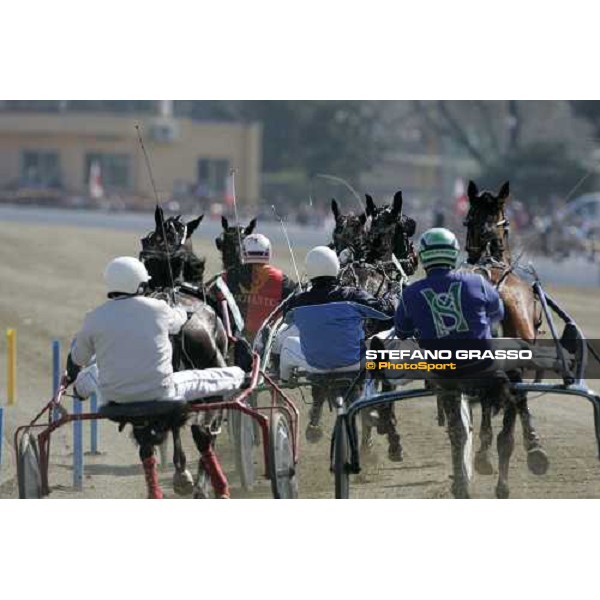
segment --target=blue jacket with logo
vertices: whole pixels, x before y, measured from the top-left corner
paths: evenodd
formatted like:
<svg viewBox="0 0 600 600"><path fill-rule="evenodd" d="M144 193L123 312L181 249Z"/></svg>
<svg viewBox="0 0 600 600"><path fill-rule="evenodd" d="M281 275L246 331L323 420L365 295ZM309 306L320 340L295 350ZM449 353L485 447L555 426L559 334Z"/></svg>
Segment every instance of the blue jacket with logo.
<svg viewBox="0 0 600 600"><path fill-rule="evenodd" d="M443 268L431 269L425 278L408 286L404 291L396 312L395 321L396 336L403 338L413 336L423 340L448 339L446 340L480 340L492 338L491 323L502 320L504 313L503 303L495 287L481 275L475 273L459 271Z"/></svg>
<svg viewBox="0 0 600 600"><path fill-rule="evenodd" d="M335 278L323 278L315 279L311 289L292 298L284 310L291 315L293 322L299 329L302 351L309 365L318 369L327 370L345 367L360 361L364 335L363 323L365 319L373 319L385 321L391 321L394 310L392 303L385 299L378 299L359 289L339 286Z"/></svg>

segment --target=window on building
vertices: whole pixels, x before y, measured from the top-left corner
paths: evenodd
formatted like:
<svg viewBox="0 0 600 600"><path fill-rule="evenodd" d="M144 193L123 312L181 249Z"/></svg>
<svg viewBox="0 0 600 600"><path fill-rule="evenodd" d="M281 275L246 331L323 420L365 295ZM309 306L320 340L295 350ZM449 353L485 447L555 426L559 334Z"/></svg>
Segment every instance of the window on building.
<svg viewBox="0 0 600 600"><path fill-rule="evenodd" d="M198 194L202 196L211 198L224 196L227 189L227 179L229 175L229 160L225 159L198 159Z"/></svg>
<svg viewBox="0 0 600 600"><path fill-rule="evenodd" d="M84 170L84 181L87 186L89 183L91 164L96 163L100 166L102 185L106 191L115 190L126 190L131 188L131 157L126 154L92 153L86 154Z"/></svg>
<svg viewBox="0 0 600 600"><path fill-rule="evenodd" d="M60 156L58 152L52 151L44 151L28 150L23 152L22 157L22 162L21 177L23 185L28 186L32 186L51 187L56 188L61 186Z"/></svg>

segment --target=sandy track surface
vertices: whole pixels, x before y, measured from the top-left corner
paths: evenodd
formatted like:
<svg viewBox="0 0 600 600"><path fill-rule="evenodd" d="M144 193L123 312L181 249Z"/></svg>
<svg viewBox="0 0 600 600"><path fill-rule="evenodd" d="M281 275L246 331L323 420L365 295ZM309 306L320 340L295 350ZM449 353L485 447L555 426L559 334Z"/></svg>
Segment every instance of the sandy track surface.
<svg viewBox="0 0 600 600"><path fill-rule="evenodd" d="M0 321L2 328L15 327L18 335L18 401L16 406L5 408L4 464L0 476L0 499L17 497L12 440L15 425L27 422L49 397L51 385L51 339L60 338L64 349L80 325L85 312L103 301L102 270L107 261L118 254L137 254L139 242L131 233L92 229L0 223L3 259L0 263ZM531 401L537 427L552 464L546 475L537 477L528 472L520 439L521 429L517 423L517 443L511 466L510 486L512 498L551 498L600 497L600 464L596 455L591 407L583 400L548 395ZM450 456L446 430L437 426L434 400L424 399L396 406L405 452L403 463L392 463L387 458L385 441L378 437L371 458L364 461L363 472L353 478L351 492L355 498L449 498ZM145 491L136 448L128 435L118 433L114 424L103 421L100 425L100 455L86 455L84 489L80 493L72 489L72 438L70 428L61 429L53 438L50 478L53 498L143 498ZM328 470L329 440L327 436L317 444L308 444L304 439L307 408L299 393L294 392L302 418L299 476L300 496L307 498L333 498L333 479ZM589 338L600 337L600 308L595 291L563 288L551 291L577 319ZM270 483L261 477L252 492L243 492L233 469L232 447L225 431L218 441L218 451L231 480L233 497L271 498ZM476 474L472 490L475 497L493 498L496 476L484 477ZM211 240L196 242L198 253L208 255L208 272L213 273L218 267L218 259ZM168 467L160 473L167 497L174 497L170 484L172 469ZM183 436L189 462L195 465L196 455L188 430ZM276 248L277 263L290 271L284 248ZM327 434L332 430L333 416L325 412L324 424ZM5 346L0 345L0 373L5 373ZM255 457L259 475L262 468L262 454L257 450ZM89 424L85 424L86 450L89 443ZM494 427L496 434L501 423L496 417ZM474 424L479 425L477 409ZM195 235L202 237L202 228Z"/></svg>

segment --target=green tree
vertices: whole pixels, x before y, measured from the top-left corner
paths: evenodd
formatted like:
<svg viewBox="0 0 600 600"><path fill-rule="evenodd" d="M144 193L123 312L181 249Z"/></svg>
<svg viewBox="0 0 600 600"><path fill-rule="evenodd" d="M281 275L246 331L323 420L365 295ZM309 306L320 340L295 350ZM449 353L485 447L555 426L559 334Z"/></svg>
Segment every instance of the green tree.
<svg viewBox="0 0 600 600"><path fill-rule="evenodd" d="M600 136L600 101L594 101L569 101L576 115L588 121L593 127L595 131L595 135Z"/></svg>
<svg viewBox="0 0 600 600"><path fill-rule="evenodd" d="M545 200L552 195L566 196L576 188L579 193L587 190L592 180L582 161L584 157L582 153L577 158L573 152L573 146L557 136L552 140L552 135L541 138L525 133L536 129L530 125L544 123L549 109L554 108L556 104L532 103L521 101L434 101L430 102L414 101L413 106L416 115L420 118L424 130L430 135L448 139L457 150L473 159L478 164L480 172L478 176L484 186L494 187L509 179L513 192L528 202L534 203ZM583 102L571 107L589 119L595 119L600 134L600 103Z"/></svg>
<svg viewBox="0 0 600 600"><path fill-rule="evenodd" d="M581 163L571 157L564 146L560 144L537 143L519 148L510 154L498 157L483 170L480 176L486 186L498 185L504 181L509 180L513 191L517 194L519 198L531 205L543 204L551 197L555 195L565 198L577 185L577 192L581 193L589 189L589 180L586 176L588 173Z"/></svg>
<svg viewBox="0 0 600 600"><path fill-rule="evenodd" d="M269 172L300 169L309 177L320 172L328 172L356 181L361 173L371 168L380 157L385 148L385 134L380 125L382 103L369 101L200 101L191 103L190 111L193 117L202 119L219 118L236 121L257 121L263 124L263 169Z"/></svg>

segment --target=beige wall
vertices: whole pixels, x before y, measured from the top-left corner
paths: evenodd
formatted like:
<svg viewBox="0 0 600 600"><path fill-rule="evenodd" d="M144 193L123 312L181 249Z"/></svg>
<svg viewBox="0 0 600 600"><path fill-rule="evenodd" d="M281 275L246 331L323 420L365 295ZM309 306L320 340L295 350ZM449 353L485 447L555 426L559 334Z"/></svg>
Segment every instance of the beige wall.
<svg viewBox="0 0 600 600"><path fill-rule="evenodd" d="M0 187L20 178L21 170L21 157L24 150L54 150L60 153L63 184L68 190L77 193L85 193L84 172L85 155L90 152L124 153L131 156L131 167L132 192L149 197L153 195L142 152L137 141L136 124L140 124L153 170L157 188L161 197L169 196L177 180L189 183L197 182L197 163L199 158L214 159L227 159L236 170L236 190L239 201L254 203L259 199L262 131L259 124L199 123L184 119L172 121L179 134L175 141L169 142L152 141L150 133L153 124L160 122L159 118L138 119L105 115L66 114L62 115L0 113Z"/></svg>

